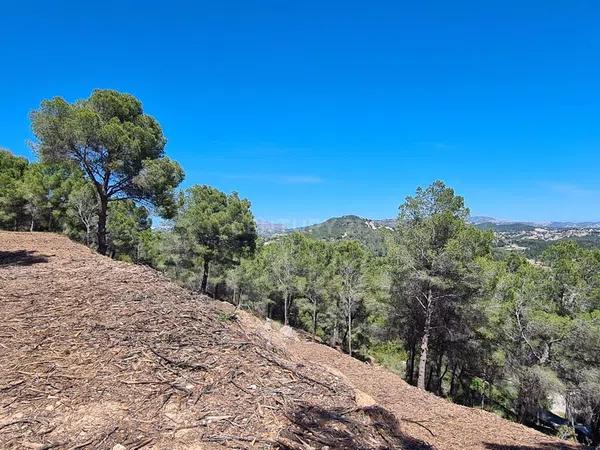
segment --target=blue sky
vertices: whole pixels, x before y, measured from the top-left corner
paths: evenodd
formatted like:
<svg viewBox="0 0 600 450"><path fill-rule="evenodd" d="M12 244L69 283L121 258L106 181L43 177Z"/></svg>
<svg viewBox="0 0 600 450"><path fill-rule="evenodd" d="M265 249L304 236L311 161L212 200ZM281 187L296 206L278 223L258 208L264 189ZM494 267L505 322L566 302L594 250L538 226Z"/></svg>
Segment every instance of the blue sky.
<svg viewBox="0 0 600 450"><path fill-rule="evenodd" d="M348 213L377 218L395 217L399 203L418 186L440 178L463 195L474 214L525 220L600 220L600 2L579 0L495 0L398 2L311 1L113 2L21 2L4 2L0 10L0 145L33 159L26 143L31 137L27 114L45 98L61 95L70 101L85 97L95 88L112 88L132 93L142 100L145 110L160 121L168 138L167 153L181 163L187 174L185 184L210 184L228 192L235 190L252 201L256 218L298 225Z"/></svg>

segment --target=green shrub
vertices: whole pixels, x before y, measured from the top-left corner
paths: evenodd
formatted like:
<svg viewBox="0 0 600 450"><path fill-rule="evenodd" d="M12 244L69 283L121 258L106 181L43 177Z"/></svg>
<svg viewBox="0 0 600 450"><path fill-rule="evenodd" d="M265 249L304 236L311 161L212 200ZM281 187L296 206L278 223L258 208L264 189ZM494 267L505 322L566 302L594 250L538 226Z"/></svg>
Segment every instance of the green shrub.
<svg viewBox="0 0 600 450"><path fill-rule="evenodd" d="M406 364L407 353L399 342L386 342L376 344L370 347L368 352L370 356L374 358L377 363L390 370L404 377Z"/></svg>

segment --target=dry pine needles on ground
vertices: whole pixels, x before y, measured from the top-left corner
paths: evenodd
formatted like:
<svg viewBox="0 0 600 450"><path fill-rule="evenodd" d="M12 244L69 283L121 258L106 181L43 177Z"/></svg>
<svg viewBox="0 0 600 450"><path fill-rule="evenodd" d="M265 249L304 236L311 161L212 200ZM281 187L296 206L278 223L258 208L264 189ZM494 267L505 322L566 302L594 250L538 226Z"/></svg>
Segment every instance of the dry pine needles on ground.
<svg viewBox="0 0 600 450"><path fill-rule="evenodd" d="M43 233L1 233L0 238L0 336L0 448L63 449L96 448L106 449L281 448L295 449L340 448L378 449L406 448L416 442L402 435L396 419L383 409L357 408L352 387L316 365L295 363L282 348L255 332L246 330L234 317L223 313L220 305L186 291L149 268L113 261L61 236Z"/></svg>

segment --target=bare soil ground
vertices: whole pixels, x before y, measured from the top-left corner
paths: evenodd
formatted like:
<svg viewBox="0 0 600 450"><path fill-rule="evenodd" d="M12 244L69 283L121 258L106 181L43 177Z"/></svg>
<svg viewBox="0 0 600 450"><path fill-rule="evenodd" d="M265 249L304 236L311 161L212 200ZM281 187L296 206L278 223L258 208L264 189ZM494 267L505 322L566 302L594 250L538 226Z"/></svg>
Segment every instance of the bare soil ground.
<svg viewBox="0 0 600 450"><path fill-rule="evenodd" d="M402 425L402 431L408 435L424 441L439 449L456 450L468 449L479 450L524 450L563 449L574 448L572 446L525 426L505 420L494 414L478 409L461 406L427 392L422 391L408 384L398 376L384 369L366 364L323 345L307 342L298 342L290 345L290 351L312 362L320 364L327 369L333 368L344 375L344 380L374 399L376 403L394 414Z"/></svg>
<svg viewBox="0 0 600 450"><path fill-rule="evenodd" d="M211 449L215 448L300 449L508 449L523 450L565 448L562 442L481 411L460 407L410 387L394 374L361 363L325 346L290 338L264 327L262 321L246 314L231 315L231 307L191 294L149 268L113 261L61 236L43 233L0 233L0 449Z"/></svg>
<svg viewBox="0 0 600 450"><path fill-rule="evenodd" d="M270 327L265 327L263 321L248 314L243 314L241 319L246 329L255 329L266 339L285 349L293 359L320 366L323 370L336 376L354 389L355 399L360 406L378 405L392 413L401 425L402 433L424 443L422 448L432 448L448 450L521 450L582 449L583 447L557 439L520 424L506 420L492 413L479 409L461 406L410 385L397 375L379 366L364 363L337 350L315 342L307 333L297 332L295 339Z"/></svg>

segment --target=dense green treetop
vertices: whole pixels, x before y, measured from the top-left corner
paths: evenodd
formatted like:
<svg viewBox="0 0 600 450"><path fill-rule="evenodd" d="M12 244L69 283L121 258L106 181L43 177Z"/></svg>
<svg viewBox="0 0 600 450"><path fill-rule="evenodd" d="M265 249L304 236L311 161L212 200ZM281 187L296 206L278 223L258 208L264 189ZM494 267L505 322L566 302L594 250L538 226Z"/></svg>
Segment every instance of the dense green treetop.
<svg viewBox="0 0 600 450"><path fill-rule="evenodd" d="M129 199L146 202L159 207L165 206L160 212L166 215L174 214L174 190L183 178L183 172L177 163L164 156L165 139L160 126L156 120L143 112L141 102L131 95L111 90L94 90L89 98L71 104L60 97L42 101L40 108L31 113L32 128L37 140L35 148L41 160L51 162L70 160L76 162L96 188L99 202L98 247L101 253L106 252L106 221L108 202L117 199Z"/></svg>
<svg viewBox="0 0 600 450"><path fill-rule="evenodd" d="M17 229L19 224L23 219L21 212L24 205L24 200L20 193L19 188L25 173L28 167L28 161L24 158L15 156L7 150L0 148L0 228Z"/></svg>
<svg viewBox="0 0 600 450"><path fill-rule="evenodd" d="M204 274L201 289L205 293L207 284L209 266L211 262L217 262L224 265L238 263L241 257L253 255L255 249L257 236L255 221L250 209L250 202L239 197L236 192L228 195L214 188L207 186L193 186L186 191L183 203L175 220L175 232L185 241L186 251L193 258L202 258L204 266Z"/></svg>

